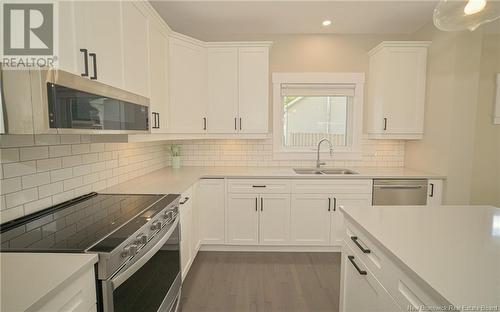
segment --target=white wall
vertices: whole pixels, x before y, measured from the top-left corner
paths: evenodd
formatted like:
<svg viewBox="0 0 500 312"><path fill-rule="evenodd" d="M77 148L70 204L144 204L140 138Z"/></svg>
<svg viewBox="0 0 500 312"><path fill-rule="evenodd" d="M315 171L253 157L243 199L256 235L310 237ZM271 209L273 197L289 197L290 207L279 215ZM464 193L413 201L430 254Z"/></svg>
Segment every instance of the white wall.
<svg viewBox="0 0 500 312"><path fill-rule="evenodd" d="M429 50L425 120L424 139L419 141L410 141L406 143L405 156L405 163L407 167L439 173L447 176L445 191L445 202L449 204L466 204L479 201L477 194L472 201L471 190L483 188L488 182L481 177L476 177L473 183L472 175L478 164L488 163L491 169L497 172L495 161L491 161L490 156L484 157L481 153L476 151L478 140L485 140L484 144L492 146L498 143L491 137L484 137L476 132L478 123L484 123L484 111L479 111L478 98L480 87L480 66L483 56L483 35L481 31L471 32L442 32L434 28L433 24L428 24L413 36L415 40L431 40L432 44ZM484 198L481 202L498 205L498 202ZM489 52L484 52L491 57L495 57Z"/></svg>

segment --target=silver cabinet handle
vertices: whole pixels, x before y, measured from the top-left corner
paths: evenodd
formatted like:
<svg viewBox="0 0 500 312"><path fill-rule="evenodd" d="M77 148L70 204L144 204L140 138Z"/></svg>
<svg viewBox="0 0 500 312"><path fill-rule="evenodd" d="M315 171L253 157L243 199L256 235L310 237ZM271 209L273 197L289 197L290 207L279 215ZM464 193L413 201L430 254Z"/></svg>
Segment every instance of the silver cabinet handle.
<svg viewBox="0 0 500 312"><path fill-rule="evenodd" d="M387 189L421 189L422 187L422 185L375 185L374 188Z"/></svg>

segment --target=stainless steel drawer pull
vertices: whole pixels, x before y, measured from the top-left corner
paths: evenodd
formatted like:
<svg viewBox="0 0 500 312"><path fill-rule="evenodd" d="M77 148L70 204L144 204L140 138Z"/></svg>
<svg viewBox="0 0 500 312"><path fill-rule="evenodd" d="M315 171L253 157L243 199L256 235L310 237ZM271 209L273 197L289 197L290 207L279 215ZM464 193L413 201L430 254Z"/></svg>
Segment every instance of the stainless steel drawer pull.
<svg viewBox="0 0 500 312"><path fill-rule="evenodd" d="M190 198L189 197L185 197L184 199L185 200L178 203L181 204L181 205L186 203Z"/></svg>
<svg viewBox="0 0 500 312"><path fill-rule="evenodd" d="M360 275L367 275L367 271L361 270L354 260L355 257L353 256L348 256L348 258L349 260L356 269Z"/></svg>
<svg viewBox="0 0 500 312"><path fill-rule="evenodd" d="M389 189L420 189L424 186L420 185L375 185L374 188Z"/></svg>
<svg viewBox="0 0 500 312"><path fill-rule="evenodd" d="M252 185L253 188L264 188L267 186L265 185Z"/></svg>
<svg viewBox="0 0 500 312"><path fill-rule="evenodd" d="M359 242L359 238L356 236L351 236L351 239L356 245L363 253L371 253L371 250L363 247Z"/></svg>

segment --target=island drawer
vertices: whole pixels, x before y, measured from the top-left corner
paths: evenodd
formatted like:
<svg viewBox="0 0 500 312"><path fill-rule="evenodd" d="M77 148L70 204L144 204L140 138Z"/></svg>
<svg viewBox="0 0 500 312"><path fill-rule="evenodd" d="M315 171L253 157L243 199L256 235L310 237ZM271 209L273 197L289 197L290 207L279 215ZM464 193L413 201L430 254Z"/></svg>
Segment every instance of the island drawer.
<svg viewBox="0 0 500 312"><path fill-rule="evenodd" d="M434 307L442 305L450 305L447 301L407 267L398 259L386 250L363 230L358 226L347 219L345 223L345 232L344 239L346 243L370 270L382 284L401 307L418 309L424 306L429 307ZM421 257L427 257L425 254Z"/></svg>
<svg viewBox="0 0 500 312"><path fill-rule="evenodd" d="M276 193L280 194L285 193L289 194L291 190L291 184L289 180L283 179L229 179L227 185L227 189L229 193L250 193L259 194Z"/></svg>
<svg viewBox="0 0 500 312"><path fill-rule="evenodd" d="M372 190L372 180L368 179L328 179L306 180L298 179L292 181L292 193L315 194L335 193L342 194L371 194Z"/></svg>

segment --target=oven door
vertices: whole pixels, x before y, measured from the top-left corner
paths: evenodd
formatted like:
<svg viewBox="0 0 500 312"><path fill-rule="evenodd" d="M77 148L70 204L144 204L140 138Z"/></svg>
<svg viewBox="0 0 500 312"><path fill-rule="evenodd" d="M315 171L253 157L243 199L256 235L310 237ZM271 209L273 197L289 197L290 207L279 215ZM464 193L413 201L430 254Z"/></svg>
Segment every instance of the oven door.
<svg viewBox="0 0 500 312"><path fill-rule="evenodd" d="M102 281L103 301L103 308L105 312L144 311L142 312L176 311L179 303L181 282L179 250L180 252L180 244L179 217L170 227L166 226L157 234L153 247L147 250L142 250L136 255L141 257L132 264L123 268L109 279Z"/></svg>

